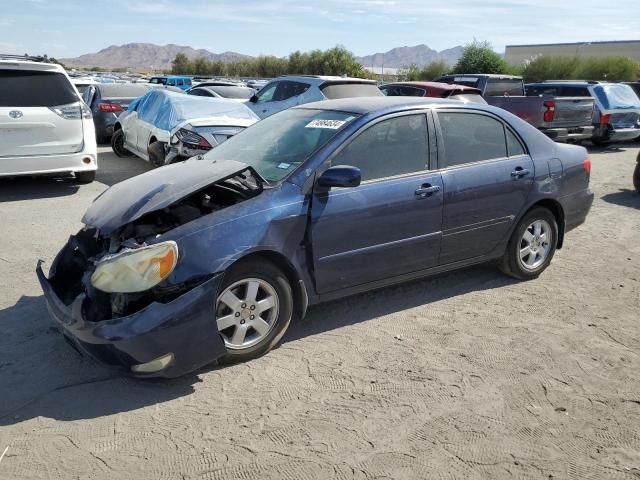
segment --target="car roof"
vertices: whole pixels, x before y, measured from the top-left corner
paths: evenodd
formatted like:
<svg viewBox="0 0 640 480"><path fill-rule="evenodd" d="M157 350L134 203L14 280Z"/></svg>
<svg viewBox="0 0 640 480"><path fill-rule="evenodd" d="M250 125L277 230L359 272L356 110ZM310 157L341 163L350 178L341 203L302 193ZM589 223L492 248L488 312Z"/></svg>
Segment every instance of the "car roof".
<svg viewBox="0 0 640 480"><path fill-rule="evenodd" d="M374 80L352 77L331 76L317 75L286 75L275 78L274 80L297 80L303 82L312 83L319 85L329 82L344 83L358 83L377 84Z"/></svg>
<svg viewBox="0 0 640 480"><path fill-rule="evenodd" d="M0 69L15 69L29 71L50 71L54 72L65 73L64 69L61 65L50 63L41 62L26 60L0 59Z"/></svg>
<svg viewBox="0 0 640 480"><path fill-rule="evenodd" d="M479 89L463 85L455 84L450 84L441 82L419 81L404 81L402 82L395 82L387 83L381 86L381 87L398 85L403 86L411 86L428 88L442 90L440 91L461 90L468 90L474 92L479 92Z"/></svg>
<svg viewBox="0 0 640 480"><path fill-rule="evenodd" d="M409 97L399 96L389 97L383 96L377 97L366 97L346 98L308 103L292 108L303 109L317 109L339 111L347 112L362 115L379 111L391 111L424 107L427 108L434 105L441 106L449 106L460 107L466 104L454 99L443 99L431 97Z"/></svg>
<svg viewBox="0 0 640 480"><path fill-rule="evenodd" d="M502 74L491 74L469 73L465 73L463 74L449 74L441 76L440 78L466 77L492 78L511 79L520 79L524 78L521 76Z"/></svg>

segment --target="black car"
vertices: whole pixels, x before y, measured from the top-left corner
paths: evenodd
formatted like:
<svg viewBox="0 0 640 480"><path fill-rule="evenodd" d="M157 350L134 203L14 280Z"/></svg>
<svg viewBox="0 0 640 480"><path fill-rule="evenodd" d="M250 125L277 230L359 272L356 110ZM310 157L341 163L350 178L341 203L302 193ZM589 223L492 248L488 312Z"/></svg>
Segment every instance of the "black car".
<svg viewBox="0 0 640 480"><path fill-rule="evenodd" d="M91 85L87 88L82 96L83 101L91 108L96 131L96 136L98 143L107 143L113 132L113 127L118 117L122 111L126 110L129 104L132 100L145 94L154 86L143 83L114 83L110 84Z"/></svg>

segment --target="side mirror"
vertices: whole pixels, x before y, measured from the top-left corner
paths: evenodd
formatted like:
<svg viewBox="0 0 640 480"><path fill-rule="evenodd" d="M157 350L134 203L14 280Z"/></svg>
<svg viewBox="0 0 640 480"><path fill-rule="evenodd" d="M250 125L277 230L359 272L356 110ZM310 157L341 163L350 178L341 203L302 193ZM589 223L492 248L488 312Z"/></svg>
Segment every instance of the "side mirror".
<svg viewBox="0 0 640 480"><path fill-rule="evenodd" d="M249 102L254 103L256 103L258 101L258 97L255 93L249 100Z"/></svg>
<svg viewBox="0 0 640 480"><path fill-rule="evenodd" d="M341 187L346 188L359 186L361 182L361 172L359 168L351 166L339 165L328 168L322 175L321 175L317 181L318 186L327 188L336 187Z"/></svg>

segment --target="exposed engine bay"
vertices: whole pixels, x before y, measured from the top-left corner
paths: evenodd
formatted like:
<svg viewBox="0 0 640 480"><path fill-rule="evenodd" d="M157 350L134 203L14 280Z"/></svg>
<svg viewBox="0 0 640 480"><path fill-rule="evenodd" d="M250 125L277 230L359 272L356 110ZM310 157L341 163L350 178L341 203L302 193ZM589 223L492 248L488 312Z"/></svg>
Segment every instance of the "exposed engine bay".
<svg viewBox="0 0 640 480"><path fill-rule="evenodd" d="M149 290L137 293L106 293L93 287L90 278L100 260L105 256L116 254L127 249L134 250L153 244L164 233L202 217L255 197L263 191L263 181L250 167L217 181L159 210L150 212L117 229L109 236L102 235L98 229L88 225L71 238L58 255L52 266L49 280L55 292L65 305L70 306L79 295L84 294L83 310L84 318L90 321L100 321L129 315L144 308L153 302L167 303L207 280L211 276L201 276L177 285L167 285L164 281Z"/></svg>

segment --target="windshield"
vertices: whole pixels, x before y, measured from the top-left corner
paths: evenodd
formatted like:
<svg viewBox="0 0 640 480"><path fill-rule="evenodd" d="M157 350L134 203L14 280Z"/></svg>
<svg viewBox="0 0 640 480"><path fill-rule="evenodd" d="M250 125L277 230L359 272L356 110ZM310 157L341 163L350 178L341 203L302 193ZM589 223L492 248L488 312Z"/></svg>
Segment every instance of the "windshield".
<svg viewBox="0 0 640 480"><path fill-rule="evenodd" d="M640 100L632 88L627 85L621 84L613 84L609 85L598 85L593 88L596 97L605 110L622 109L627 109L640 108Z"/></svg>
<svg viewBox="0 0 640 480"><path fill-rule="evenodd" d="M306 160L316 150L325 144L358 116L344 112L309 109L289 109L264 119L218 146L205 155L205 158L214 160L233 160L245 163L255 169L261 177L270 182L277 182L285 178Z"/></svg>
<svg viewBox="0 0 640 480"><path fill-rule="evenodd" d="M524 87L523 80L518 78L511 79L497 78L489 78L485 89L484 96L524 96Z"/></svg>

